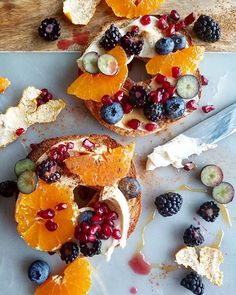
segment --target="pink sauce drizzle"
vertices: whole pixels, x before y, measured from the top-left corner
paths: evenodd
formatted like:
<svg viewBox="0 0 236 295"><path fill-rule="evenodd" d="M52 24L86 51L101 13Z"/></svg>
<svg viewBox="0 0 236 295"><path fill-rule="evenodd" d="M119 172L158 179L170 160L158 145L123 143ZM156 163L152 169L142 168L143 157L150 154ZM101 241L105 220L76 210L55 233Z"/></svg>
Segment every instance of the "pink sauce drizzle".
<svg viewBox="0 0 236 295"><path fill-rule="evenodd" d="M136 287L131 287L130 289L130 293L133 294L137 294L138 290Z"/></svg>
<svg viewBox="0 0 236 295"><path fill-rule="evenodd" d="M143 253L141 252L137 252L139 253L134 254L134 256L130 259L128 263L130 267L136 274L143 275L148 275L151 271L151 266L149 262L145 260L145 257Z"/></svg>

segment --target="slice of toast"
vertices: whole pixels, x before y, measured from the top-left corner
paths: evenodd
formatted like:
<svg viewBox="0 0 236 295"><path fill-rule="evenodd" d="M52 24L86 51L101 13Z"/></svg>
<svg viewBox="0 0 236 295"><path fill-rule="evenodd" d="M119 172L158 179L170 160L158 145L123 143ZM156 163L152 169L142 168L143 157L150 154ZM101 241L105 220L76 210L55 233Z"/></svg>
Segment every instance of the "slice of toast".
<svg viewBox="0 0 236 295"><path fill-rule="evenodd" d="M87 25L94 14L97 6L100 2L102 0L65 0L63 4L63 11L66 16L73 24L78 25Z"/></svg>
<svg viewBox="0 0 236 295"><path fill-rule="evenodd" d="M35 162L37 162L41 156L47 152L51 147L59 143L59 142L72 141L80 140L82 138L86 138L93 142L98 144L105 145L109 148L113 149L117 147L122 146L119 143L110 137L105 135L74 135L70 136L60 137L47 139L37 145L35 149L28 154L28 158ZM141 211L141 193L135 198L127 200L128 204L130 213L130 224L128 232L128 237L133 232L135 228L139 218ZM136 177L136 171L133 161L130 170L127 176ZM71 175L67 173L69 172L65 170L62 174L65 173L69 177L73 178L73 181L77 179ZM79 184L79 178L77 178L78 186Z"/></svg>

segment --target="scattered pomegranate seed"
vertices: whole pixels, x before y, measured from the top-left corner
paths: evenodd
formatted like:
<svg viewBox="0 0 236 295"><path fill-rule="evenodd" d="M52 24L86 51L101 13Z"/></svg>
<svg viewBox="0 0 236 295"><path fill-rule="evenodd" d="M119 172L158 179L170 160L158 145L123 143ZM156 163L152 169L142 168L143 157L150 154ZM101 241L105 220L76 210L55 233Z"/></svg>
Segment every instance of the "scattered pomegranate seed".
<svg viewBox="0 0 236 295"><path fill-rule="evenodd" d="M176 10L172 10L170 14L171 15L169 15L172 20L177 21L180 19L180 15Z"/></svg>
<svg viewBox="0 0 236 295"><path fill-rule="evenodd" d="M175 28L176 32L178 32L184 29L186 26L185 22L182 20L175 23Z"/></svg>
<svg viewBox="0 0 236 295"><path fill-rule="evenodd" d="M172 77L175 78L179 78L181 75L181 69L178 67L172 67Z"/></svg>
<svg viewBox="0 0 236 295"><path fill-rule="evenodd" d="M204 86L208 85L209 81L208 80L205 76L201 75L201 84Z"/></svg>
<svg viewBox="0 0 236 295"><path fill-rule="evenodd" d="M165 90L171 86L170 82L166 81L162 83L162 85Z"/></svg>
<svg viewBox="0 0 236 295"><path fill-rule="evenodd" d="M167 19L167 15L162 15L164 16L161 16L157 23L157 27L161 30L165 30L167 29L169 25Z"/></svg>
<svg viewBox="0 0 236 295"><path fill-rule="evenodd" d="M169 98L170 96L168 92L164 92L162 96L162 101L161 102L162 104L166 103L166 102Z"/></svg>
<svg viewBox="0 0 236 295"><path fill-rule="evenodd" d="M173 96L173 95L176 91L176 87L175 86L171 86L166 89L166 90L169 95L169 96Z"/></svg>
<svg viewBox="0 0 236 295"><path fill-rule="evenodd" d="M45 210L39 210L41 211L37 212L37 216L44 219L50 219L54 217L55 215L55 211L52 209L47 209Z"/></svg>
<svg viewBox="0 0 236 295"><path fill-rule="evenodd" d="M109 237L111 236L113 231L111 226L107 225L108 224L103 224L101 228L102 235L103 234L104 234Z"/></svg>
<svg viewBox="0 0 236 295"><path fill-rule="evenodd" d="M158 125L155 123L148 123L145 125L145 129L150 132L154 131L157 127Z"/></svg>
<svg viewBox="0 0 236 295"><path fill-rule="evenodd" d="M102 222L103 220L103 218L102 217L98 215L95 215L91 217L91 221L94 223L98 223L98 224Z"/></svg>
<svg viewBox="0 0 236 295"><path fill-rule="evenodd" d="M118 229L114 229L112 235L113 238L117 240L120 240L122 236L120 230Z"/></svg>
<svg viewBox="0 0 236 295"><path fill-rule="evenodd" d="M165 35L168 37L169 37L175 34L176 33L175 24L171 24L165 31Z"/></svg>
<svg viewBox="0 0 236 295"><path fill-rule="evenodd" d="M198 109L198 105L196 101L194 100L189 100L186 104L186 108L190 110L197 110Z"/></svg>
<svg viewBox="0 0 236 295"><path fill-rule="evenodd" d="M60 211L67 209L67 207L68 207L66 203L59 203L59 204L55 206L55 210Z"/></svg>
<svg viewBox="0 0 236 295"><path fill-rule="evenodd" d="M110 212L106 215L106 220L117 220L118 218L118 214L114 211Z"/></svg>
<svg viewBox="0 0 236 295"><path fill-rule="evenodd" d="M16 131L16 135L19 136L21 136L25 131L25 129L23 128L18 128Z"/></svg>
<svg viewBox="0 0 236 295"><path fill-rule="evenodd" d="M83 234L87 234L87 233L90 228L90 227L89 223L85 222L82 222L81 225L81 230Z"/></svg>
<svg viewBox="0 0 236 295"><path fill-rule="evenodd" d="M189 171L193 170L196 166L193 162L189 162L185 164L184 165L184 170Z"/></svg>
<svg viewBox="0 0 236 295"><path fill-rule="evenodd" d="M105 218L104 223L107 224L113 228L114 228L114 222L112 220L108 220L106 219Z"/></svg>
<svg viewBox="0 0 236 295"><path fill-rule="evenodd" d="M149 98L151 102L153 102L157 103L161 100L160 97L160 92L156 91L151 91L149 94Z"/></svg>
<svg viewBox="0 0 236 295"><path fill-rule="evenodd" d="M158 84L162 84L167 81L167 77L163 75L158 73L155 78L156 83Z"/></svg>
<svg viewBox="0 0 236 295"><path fill-rule="evenodd" d="M137 26L133 26L131 30L132 33L137 34L139 33L139 27Z"/></svg>
<svg viewBox="0 0 236 295"><path fill-rule="evenodd" d="M68 151L67 150L67 149L65 145L64 144L61 144L57 147L57 151L60 153L58 154L63 154Z"/></svg>
<svg viewBox="0 0 236 295"><path fill-rule="evenodd" d="M56 222L55 224L55 222L51 220L47 220L46 224L45 222L45 228L46 226L47 230L52 232L57 230L58 226Z"/></svg>
<svg viewBox="0 0 236 295"><path fill-rule="evenodd" d="M90 237L90 235L94 235L101 230L101 226L99 225L92 225L87 231L87 233Z"/></svg>
<svg viewBox="0 0 236 295"><path fill-rule="evenodd" d="M205 113L208 113L216 109L215 108L213 105L207 105L202 107L202 111Z"/></svg>
<svg viewBox="0 0 236 295"><path fill-rule="evenodd" d="M89 140L87 139L85 139L82 144L83 146L84 147L89 150L91 150L95 148L95 144Z"/></svg>
<svg viewBox="0 0 236 295"><path fill-rule="evenodd" d="M131 112L132 112L133 108L133 106L126 102L124 103L122 103L123 110L125 114L127 114Z"/></svg>
<svg viewBox="0 0 236 295"><path fill-rule="evenodd" d="M31 150L35 150L37 146L38 145L33 143L31 144L30 145Z"/></svg>
<svg viewBox="0 0 236 295"><path fill-rule="evenodd" d="M117 92L114 96L114 101L119 102L121 102L124 96L124 91L121 90Z"/></svg>
<svg viewBox="0 0 236 295"><path fill-rule="evenodd" d="M102 98L102 103L105 105L110 105L114 102L113 101L112 97L108 95L104 95Z"/></svg>
<svg viewBox="0 0 236 295"><path fill-rule="evenodd" d="M132 129L137 130L139 127L141 123L140 122L138 119L133 119L127 122L127 126Z"/></svg>
<svg viewBox="0 0 236 295"><path fill-rule="evenodd" d="M186 26L190 25L191 24L195 21L196 17L194 13L193 12L190 14L186 17L185 16L184 22Z"/></svg>
<svg viewBox="0 0 236 295"><path fill-rule="evenodd" d="M149 15L145 15L141 17L140 21L143 26L149 25L151 22L151 17Z"/></svg>
<svg viewBox="0 0 236 295"><path fill-rule="evenodd" d="M107 214L111 211L110 210L107 204L105 203L101 203L100 207L98 207L100 208L94 211L99 212L100 212L101 215Z"/></svg>
<svg viewBox="0 0 236 295"><path fill-rule="evenodd" d="M96 235L90 235L87 237L87 241L90 242L95 242L97 239Z"/></svg>
<svg viewBox="0 0 236 295"><path fill-rule="evenodd" d="M74 147L74 143L73 142L70 142L66 143L66 148L69 149L73 149Z"/></svg>

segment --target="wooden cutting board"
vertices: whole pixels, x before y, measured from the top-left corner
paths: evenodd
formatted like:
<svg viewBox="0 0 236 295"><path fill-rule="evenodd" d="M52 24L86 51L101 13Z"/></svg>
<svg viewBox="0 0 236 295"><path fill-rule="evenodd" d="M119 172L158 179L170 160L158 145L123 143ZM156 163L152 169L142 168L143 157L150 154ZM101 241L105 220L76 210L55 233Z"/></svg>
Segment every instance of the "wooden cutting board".
<svg viewBox="0 0 236 295"><path fill-rule="evenodd" d="M86 44L96 35L105 23L118 19L113 13L111 9L107 6L104 0L100 3L94 16L87 26L76 26L70 23L63 14L62 10L63 4L62 0L4 0L0 0L0 50L11 51L46 51L75 50L81 51ZM168 12L172 9L177 9L183 17L193 11L199 14L203 13L214 17L220 25L222 30L222 37L220 41L214 44L210 44L204 43L208 51L236 51L236 0L180 0L176 1L170 0L166 0L158 13ZM41 21L47 17L55 17L60 21L62 29L60 40L52 42L48 42L41 39L38 35L37 29ZM126 1L124 0L116 0L119 1Z"/></svg>

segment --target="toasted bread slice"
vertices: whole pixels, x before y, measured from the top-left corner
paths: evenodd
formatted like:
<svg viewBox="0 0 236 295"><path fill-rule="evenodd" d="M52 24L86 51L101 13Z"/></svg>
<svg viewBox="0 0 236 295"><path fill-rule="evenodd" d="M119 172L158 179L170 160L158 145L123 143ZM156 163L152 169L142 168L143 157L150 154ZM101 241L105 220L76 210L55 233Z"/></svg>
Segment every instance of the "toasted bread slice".
<svg viewBox="0 0 236 295"><path fill-rule="evenodd" d="M100 2L102 0L65 0L63 4L63 11L66 16L73 24L78 25L87 25L94 14L97 6Z"/></svg>
<svg viewBox="0 0 236 295"><path fill-rule="evenodd" d="M60 137L47 139L37 145L37 146L28 156L28 158L35 162L37 162L43 154L44 154L53 146L59 143L59 142L72 141L80 140L82 138L86 138L93 142L98 144L105 145L109 148L113 149L117 147L122 146L119 143L110 137L105 135L90 135L86 136L82 135L73 135L71 136ZM130 224L128 232L128 237L133 232L135 228L139 218L141 211L141 194L139 194L138 197L128 200L128 204L130 213ZM130 170L127 176L136 177L136 170L133 161ZM65 173L69 177L74 178L71 180L76 181L76 179L79 186L79 178L77 178L72 175L65 170L62 174Z"/></svg>

